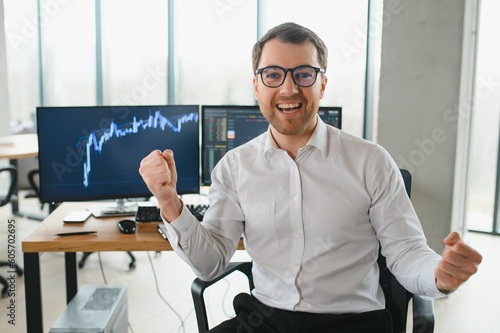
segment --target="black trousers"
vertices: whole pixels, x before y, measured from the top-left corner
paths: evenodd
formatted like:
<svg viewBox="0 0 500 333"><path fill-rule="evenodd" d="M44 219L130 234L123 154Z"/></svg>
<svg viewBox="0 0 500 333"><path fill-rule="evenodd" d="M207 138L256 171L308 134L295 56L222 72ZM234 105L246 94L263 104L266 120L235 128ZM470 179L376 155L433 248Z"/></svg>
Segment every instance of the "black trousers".
<svg viewBox="0 0 500 333"><path fill-rule="evenodd" d="M209 333L392 333L392 321L390 313L386 310L380 310L355 314L343 314L339 315L327 314L319 314L281 310L264 305L253 296L248 294L243 293L236 296L233 303L236 315L235 317L224 322L209 331Z"/></svg>

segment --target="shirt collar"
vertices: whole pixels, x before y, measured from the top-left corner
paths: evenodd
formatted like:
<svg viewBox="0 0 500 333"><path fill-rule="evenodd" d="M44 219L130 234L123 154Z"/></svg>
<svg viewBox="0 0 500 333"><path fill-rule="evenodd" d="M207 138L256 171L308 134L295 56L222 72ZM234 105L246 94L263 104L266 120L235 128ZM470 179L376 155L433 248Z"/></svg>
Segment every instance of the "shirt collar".
<svg viewBox="0 0 500 333"><path fill-rule="evenodd" d="M305 146L312 146L317 148L323 155L326 159L328 152L328 146L329 142L327 139L328 134L327 133L327 126L319 116L318 114L317 116L318 120L317 125L307 145Z"/></svg>
<svg viewBox="0 0 500 333"><path fill-rule="evenodd" d="M316 148L321 151L324 157L327 157L328 149L327 130L326 125L317 114L318 121L315 129L311 137L305 147L311 146ZM274 152L279 151L279 148L271 134L270 128L268 129L264 146L264 153L268 162Z"/></svg>

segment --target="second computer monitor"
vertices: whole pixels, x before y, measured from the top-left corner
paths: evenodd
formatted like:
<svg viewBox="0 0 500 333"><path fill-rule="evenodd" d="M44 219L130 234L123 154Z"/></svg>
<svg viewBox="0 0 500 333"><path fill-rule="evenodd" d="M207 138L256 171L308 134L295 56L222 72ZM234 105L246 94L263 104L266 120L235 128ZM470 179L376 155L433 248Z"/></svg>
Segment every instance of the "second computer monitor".
<svg viewBox="0 0 500 333"><path fill-rule="evenodd" d="M224 105L202 105L201 109L202 121L202 155L201 186L207 186L211 185L211 172L214 167L226 152L254 138L264 132L268 129L268 123L261 113L258 105L248 106ZM342 114L342 107L329 107L321 106L318 112L319 115L324 122L337 128L341 128Z"/></svg>

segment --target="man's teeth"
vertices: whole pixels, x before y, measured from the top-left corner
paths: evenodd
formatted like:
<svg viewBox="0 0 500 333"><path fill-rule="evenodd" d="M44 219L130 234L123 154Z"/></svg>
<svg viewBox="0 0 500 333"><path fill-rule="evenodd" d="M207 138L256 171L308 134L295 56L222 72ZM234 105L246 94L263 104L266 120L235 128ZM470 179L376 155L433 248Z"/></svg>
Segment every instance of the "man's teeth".
<svg viewBox="0 0 500 333"><path fill-rule="evenodd" d="M295 109L299 107L300 105L299 103L296 103L292 104L277 104L278 108L283 109Z"/></svg>

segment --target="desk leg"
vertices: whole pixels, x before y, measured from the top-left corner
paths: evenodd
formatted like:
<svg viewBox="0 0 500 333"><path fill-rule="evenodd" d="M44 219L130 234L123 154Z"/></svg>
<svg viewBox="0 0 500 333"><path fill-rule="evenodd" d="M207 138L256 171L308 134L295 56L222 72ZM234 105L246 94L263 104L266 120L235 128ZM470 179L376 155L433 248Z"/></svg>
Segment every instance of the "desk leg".
<svg viewBox="0 0 500 333"><path fill-rule="evenodd" d="M39 258L39 253L24 253L24 267L25 293L27 332L43 332L42 302L41 293L40 265Z"/></svg>
<svg viewBox="0 0 500 333"><path fill-rule="evenodd" d="M74 252L65 252L65 260L66 282L66 288L67 302L68 304L75 295L76 295L77 291L77 274L76 253Z"/></svg>

